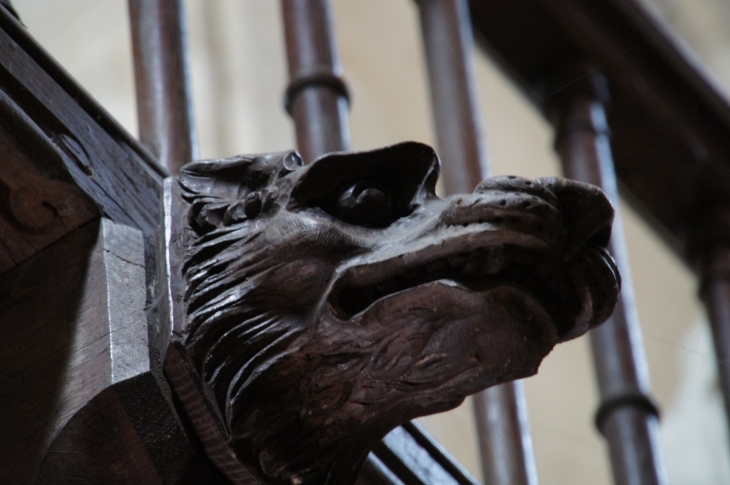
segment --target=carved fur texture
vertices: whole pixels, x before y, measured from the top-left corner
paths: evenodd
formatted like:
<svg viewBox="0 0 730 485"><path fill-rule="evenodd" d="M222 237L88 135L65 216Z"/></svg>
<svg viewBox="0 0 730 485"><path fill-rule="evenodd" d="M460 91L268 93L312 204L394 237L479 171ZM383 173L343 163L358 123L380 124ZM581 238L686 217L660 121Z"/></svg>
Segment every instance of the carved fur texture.
<svg viewBox="0 0 730 485"><path fill-rule="evenodd" d="M179 179L187 209L186 250L184 265L186 327L178 339L237 460L256 469L266 484L352 484L369 450L391 429L416 417L455 408L468 395L492 385L532 375L556 343L578 336L604 321L613 311L620 285L618 271L606 250L613 216L611 205L599 188L554 177L532 181L514 176L486 179L473 193L440 199L435 193L439 159L429 146L411 142L369 152L330 154L304 167L295 151L194 162L182 169Z"/></svg>

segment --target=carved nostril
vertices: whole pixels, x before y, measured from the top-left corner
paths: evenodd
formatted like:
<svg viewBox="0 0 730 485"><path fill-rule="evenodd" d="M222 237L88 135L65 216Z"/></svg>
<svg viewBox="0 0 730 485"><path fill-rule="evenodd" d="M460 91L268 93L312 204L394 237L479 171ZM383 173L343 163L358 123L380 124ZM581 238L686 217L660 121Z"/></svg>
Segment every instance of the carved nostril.
<svg viewBox="0 0 730 485"><path fill-rule="evenodd" d="M600 247L607 247L611 237L611 226L607 226L598 230L587 242L588 244L592 244L596 245Z"/></svg>
<svg viewBox="0 0 730 485"><path fill-rule="evenodd" d="M557 208L558 202L554 194L549 190L536 181L534 182L525 178L514 176L499 176L489 178L478 184L473 193L478 194L487 193L491 191L510 192L515 192L532 196L541 199ZM500 205L506 205L506 200L501 200Z"/></svg>
<svg viewBox="0 0 730 485"><path fill-rule="evenodd" d="M572 257L579 249L588 244L606 248L610 238L614 212L613 206L603 191L592 185L561 178L543 178L535 181L551 191L559 200L562 215L568 236L565 248L566 259Z"/></svg>

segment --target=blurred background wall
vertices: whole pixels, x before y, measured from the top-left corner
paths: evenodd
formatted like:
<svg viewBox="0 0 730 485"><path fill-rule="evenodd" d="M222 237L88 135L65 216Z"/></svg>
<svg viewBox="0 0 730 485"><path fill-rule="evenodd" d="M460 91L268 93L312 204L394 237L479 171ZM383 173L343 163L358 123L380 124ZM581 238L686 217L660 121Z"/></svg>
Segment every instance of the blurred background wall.
<svg viewBox="0 0 730 485"><path fill-rule="evenodd" d="M623 209L638 306L655 394L663 409L661 440L670 480L673 485L730 484L730 452L707 325L696 297L697 280L645 226L628 206ZM279 3L274 0L187 0L195 102L202 158L291 149L294 145L293 128L283 109L282 94L287 81ZM351 121L353 149L362 150L406 140L434 143L417 13L412 0L333 0L341 54L352 93ZM557 346L536 375L526 381L537 466L542 485L608 485L611 481L605 446L592 425L597 396L587 338ZM137 132L126 1L122 0L14 0L14 4L29 30L131 133ZM480 54L477 60L480 97L495 174L514 174L530 177L559 175L558 162L552 150L552 129L486 56ZM685 39L679 41L714 73L721 90L730 89L730 0L643 0L658 21ZM471 403L468 399L458 410L422 419L427 428L479 478L480 474Z"/></svg>

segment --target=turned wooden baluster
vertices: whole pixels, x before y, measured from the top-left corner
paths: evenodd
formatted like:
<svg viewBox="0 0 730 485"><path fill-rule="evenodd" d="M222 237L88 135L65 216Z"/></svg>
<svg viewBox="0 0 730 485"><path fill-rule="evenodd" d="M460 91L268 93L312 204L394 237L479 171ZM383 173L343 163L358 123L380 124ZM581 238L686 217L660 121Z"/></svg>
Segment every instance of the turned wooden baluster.
<svg viewBox="0 0 730 485"><path fill-rule="evenodd" d="M350 146L348 115L349 93L346 85L341 76L342 70L334 34L331 6L329 0L281 0L284 22L290 82L285 92L285 108L294 120L297 138L297 147L306 164L328 152L348 150ZM419 476L429 475L436 467L455 484L476 485L476 481L421 428L413 423L400 428L388 443L382 441L370 455L357 482L364 485L395 485L399 484L420 485L425 484Z"/></svg>
<svg viewBox="0 0 730 485"><path fill-rule="evenodd" d="M460 193L470 193L480 181L491 175L482 119L479 113L474 61L474 44L467 2L463 0L417 0L420 16L427 63L438 150L444 166L442 177L445 191L449 194Z"/></svg>
<svg viewBox="0 0 730 485"><path fill-rule="evenodd" d="M325 153L348 150L350 146L348 115L349 94L346 85L341 76L342 68L334 36L331 8L327 0L282 0L288 64L290 80L285 96L285 106L295 123L298 149L306 164Z"/></svg>
<svg viewBox="0 0 730 485"><path fill-rule="evenodd" d="M198 157L198 151L189 77L187 41L183 0L129 0L136 90L139 139L157 158L159 163L174 175L181 166Z"/></svg>
<svg viewBox="0 0 730 485"><path fill-rule="evenodd" d="M650 395L649 375L635 303L628 258L620 213L620 205L604 106L608 97L605 79L597 72L582 65L570 68L557 86L562 88L547 98L556 131L556 149L561 159L565 176L570 178L594 184L602 188L613 202L616 212L611 242L609 248L616 261L622 277L622 293L613 315L605 324L590 332L594 361L601 398L601 403L596 414L596 426L607 439L615 484L621 485L655 485L667 483L658 444L658 411Z"/></svg>
<svg viewBox="0 0 730 485"><path fill-rule="evenodd" d="M710 210L703 210L706 214L699 232L703 240L701 246L702 279L700 293L707 310L712 331L718 367L718 373L727 416L730 423L730 211L726 208L717 208Z"/></svg>
<svg viewBox="0 0 730 485"><path fill-rule="evenodd" d="M479 181L491 175L483 126L478 107L474 61L474 45L466 0L418 0L427 60L437 137L438 151L444 165L444 187L447 194L471 192ZM522 381L516 381L488 389L474 396L474 403L482 460L483 475L486 485L534 485L538 483L530 433L527 405Z"/></svg>

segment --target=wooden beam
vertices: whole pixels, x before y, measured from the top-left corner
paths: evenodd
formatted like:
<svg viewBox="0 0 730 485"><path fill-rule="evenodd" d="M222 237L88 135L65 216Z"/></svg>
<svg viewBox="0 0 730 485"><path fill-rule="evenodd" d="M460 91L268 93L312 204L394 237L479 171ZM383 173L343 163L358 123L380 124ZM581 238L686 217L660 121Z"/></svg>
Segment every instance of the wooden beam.
<svg viewBox="0 0 730 485"><path fill-rule="evenodd" d="M161 181L165 172L156 167L152 157L76 84L28 34L24 27L6 9L0 9L0 137L5 157L0 173L0 273L8 270L71 231L101 214L117 221L139 229L151 237L156 231Z"/></svg>
<svg viewBox="0 0 730 485"><path fill-rule="evenodd" d="M0 305L0 381L4 386L0 397L0 437L0 482L22 485L73 482L173 484L178 483L207 483L221 485L226 482L190 441L176 414L156 359L157 349L148 343L147 287L151 284L143 234L137 230L102 219L77 229L0 277L0 291L5 297Z"/></svg>
<svg viewBox="0 0 730 485"><path fill-rule="evenodd" d="M0 91L0 152L3 162L0 166L0 273L8 270L54 242L67 233L97 217L99 212L95 204L74 182L68 173L53 168L63 166L65 162L71 162L66 154L43 133L33 122L4 92Z"/></svg>
<svg viewBox="0 0 730 485"><path fill-rule="evenodd" d="M433 484L446 485L479 485L478 481L471 476L424 428L415 422L411 422L395 429L376 447L373 453L378 461L382 462L398 480L407 485L429 485Z"/></svg>

